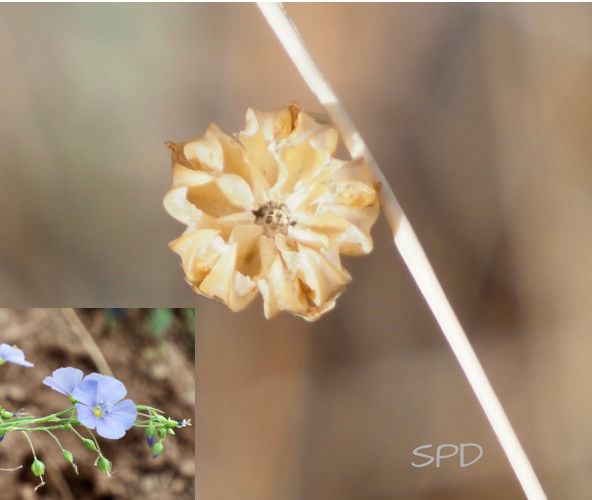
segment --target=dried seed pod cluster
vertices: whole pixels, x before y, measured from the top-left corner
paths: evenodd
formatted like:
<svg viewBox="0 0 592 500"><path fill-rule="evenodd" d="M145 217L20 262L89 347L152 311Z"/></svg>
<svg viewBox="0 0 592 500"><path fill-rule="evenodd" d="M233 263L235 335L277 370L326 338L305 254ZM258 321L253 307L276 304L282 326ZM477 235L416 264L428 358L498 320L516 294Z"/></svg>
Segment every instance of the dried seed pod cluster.
<svg viewBox="0 0 592 500"><path fill-rule="evenodd" d="M346 162L333 158L339 137L332 127L317 121L294 105L273 112L247 111L245 128L234 138L224 133L215 125L210 125L204 137L185 143L168 143L173 156L173 186L164 199L164 206L170 215L188 226L184 234L169 245L180 256L187 281L197 293L220 300L234 311L242 310L259 293L263 296L265 317L270 318L283 309L311 321L333 308L337 297L352 278L341 264L340 254L353 255L365 254L373 250L370 230L378 215L377 195L369 171L361 161Z"/></svg>

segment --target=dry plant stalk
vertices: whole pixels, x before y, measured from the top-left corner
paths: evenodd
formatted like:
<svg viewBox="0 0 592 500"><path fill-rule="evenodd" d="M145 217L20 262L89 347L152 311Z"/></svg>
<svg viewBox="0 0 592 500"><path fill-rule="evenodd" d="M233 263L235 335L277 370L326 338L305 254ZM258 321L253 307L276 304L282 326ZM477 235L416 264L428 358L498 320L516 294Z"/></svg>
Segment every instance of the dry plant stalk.
<svg viewBox="0 0 592 500"><path fill-rule="evenodd" d="M103 374L114 376L105 358L93 338L76 313L73 308L65 308L59 310L64 321L70 329L79 339L81 343L85 348L98 369Z"/></svg>

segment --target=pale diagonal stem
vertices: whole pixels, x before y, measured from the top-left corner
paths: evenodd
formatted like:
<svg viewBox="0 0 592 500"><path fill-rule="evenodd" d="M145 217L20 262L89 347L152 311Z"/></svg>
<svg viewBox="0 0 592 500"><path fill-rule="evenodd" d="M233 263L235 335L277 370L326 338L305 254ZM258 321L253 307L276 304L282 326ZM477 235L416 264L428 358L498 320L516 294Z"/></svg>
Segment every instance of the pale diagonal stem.
<svg viewBox="0 0 592 500"><path fill-rule="evenodd" d="M113 373L100 349L97 345L90 333L76 313L72 308L59 309L64 320L70 327L72 332L77 335L81 343L85 348L101 373L106 375L113 376Z"/></svg>
<svg viewBox="0 0 592 500"><path fill-rule="evenodd" d="M425 253L409 221L402 210L392 190L353 122L304 44L303 39L281 4L259 2L258 6L308 86L317 97L341 135L353 159L363 158L370 167L376 180L380 185L380 203L393 234L394 242L418 287L439 325L488 419L528 499L547 499L545 494L528 458L523 449L514 430L441 286Z"/></svg>

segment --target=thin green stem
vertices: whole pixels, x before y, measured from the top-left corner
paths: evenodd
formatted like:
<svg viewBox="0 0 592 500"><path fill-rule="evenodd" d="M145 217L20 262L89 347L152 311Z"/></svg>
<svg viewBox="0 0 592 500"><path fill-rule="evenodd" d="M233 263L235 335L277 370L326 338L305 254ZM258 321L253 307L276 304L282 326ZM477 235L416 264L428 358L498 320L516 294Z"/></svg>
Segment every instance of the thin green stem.
<svg viewBox="0 0 592 500"><path fill-rule="evenodd" d="M74 427L71 428L72 432L73 432L83 441L88 438L84 438Z"/></svg>
<svg viewBox="0 0 592 500"><path fill-rule="evenodd" d="M102 452L99 445L97 440L94 434L91 430L87 428L87 429L93 440L98 451L99 455L102 455Z"/></svg>
<svg viewBox="0 0 592 500"><path fill-rule="evenodd" d="M64 450L63 445L62 447L61 443L58 439L50 430L46 430L46 431L56 442L62 451Z"/></svg>
<svg viewBox="0 0 592 500"><path fill-rule="evenodd" d="M21 431L23 432L23 434L28 442L32 451L33 456L35 459L37 458L36 455L33 445L29 437L25 431Z"/></svg>

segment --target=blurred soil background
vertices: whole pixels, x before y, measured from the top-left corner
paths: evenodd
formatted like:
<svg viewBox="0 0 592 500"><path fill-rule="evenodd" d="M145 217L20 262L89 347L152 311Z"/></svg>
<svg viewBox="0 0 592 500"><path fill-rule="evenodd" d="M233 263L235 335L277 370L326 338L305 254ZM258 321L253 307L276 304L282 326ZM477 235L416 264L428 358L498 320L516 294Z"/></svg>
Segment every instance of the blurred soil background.
<svg viewBox="0 0 592 500"><path fill-rule="evenodd" d="M68 407L65 397L42 384L42 380L60 366L72 366L80 369L86 374L99 370L101 362L97 356L97 348L104 357L114 376L126 384L127 396L137 404L146 404L162 410L173 419L195 418L193 310L100 309L75 310L82 323L72 319L72 310L65 313L56 309L36 309L22 310L0 309L0 340L23 349L28 360L34 363L33 369L6 363L0 371L0 405L12 411L21 409L35 416L47 415ZM50 436L40 432L30 434L38 457L46 464L45 485L34 493L38 480L31 472L32 455L25 438L18 433L9 433L0 445L0 468L10 468L22 464L23 468L14 472L2 472L0 494L1 500L30 500L36 498L63 500L156 499L194 499L194 427L185 427L166 439L163 453L153 461L143 430L132 427L121 440L108 440L97 436L104 455L112 461L114 473L110 479L94 465L96 453L87 450L72 432L55 431L63 446L72 452L79 471L78 477L63 458L60 450ZM83 427L78 432L85 434Z"/></svg>
<svg viewBox="0 0 592 500"><path fill-rule="evenodd" d="M211 121L230 133L242 127L247 106L270 110L295 102L314 113L321 109L253 4L1 4L0 15L0 305L9 306L196 305L198 337L197 496L199 500L268 500L521 499L521 490L454 358L399 258L382 218L374 228L375 250L369 257L345 260L354 279L332 312L313 325L287 315L265 322L260 300L238 315L222 305L196 296L184 282L179 260L166 246L185 229L163 211L160 200L171 184L170 157L163 140L186 140L201 136ZM591 499L592 433L592 222L592 7L588 4L333 4L287 4L306 42L355 121L412 222L551 499ZM463 469L454 458L438 467L412 468L412 450L422 444L474 442L484 446L483 459Z"/></svg>

